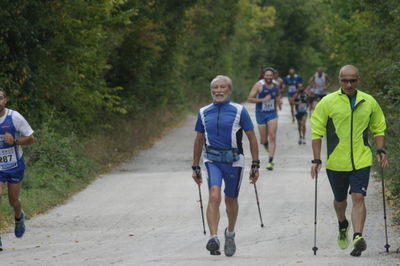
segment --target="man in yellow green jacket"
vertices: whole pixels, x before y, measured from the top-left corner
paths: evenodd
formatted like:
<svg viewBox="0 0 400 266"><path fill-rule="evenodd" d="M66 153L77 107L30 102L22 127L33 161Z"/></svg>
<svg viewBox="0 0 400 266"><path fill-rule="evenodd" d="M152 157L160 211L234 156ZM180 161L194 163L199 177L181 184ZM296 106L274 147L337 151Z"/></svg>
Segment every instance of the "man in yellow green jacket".
<svg viewBox="0 0 400 266"><path fill-rule="evenodd" d="M369 180L370 168L373 162L373 156L368 140L368 132L373 133L378 160L381 167L388 167L388 162L384 146L384 133L386 128L385 117L377 101L370 95L358 90L357 85L359 81L359 71L355 66L347 65L341 68L339 74L340 89L323 98L318 104L311 118L312 136L312 146L314 158L310 176L315 179L321 167L321 138L326 135L327 149L327 157L326 166L328 178L334 195L334 207L338 218L339 226L338 244L340 248L345 249L349 246L348 233L349 223L346 218L345 213L347 205L347 192L351 194L353 206L351 216L354 234L352 243L353 247L351 256L360 256L362 252L366 250L366 241L362 235L366 216L366 209L364 201L366 194Z"/></svg>

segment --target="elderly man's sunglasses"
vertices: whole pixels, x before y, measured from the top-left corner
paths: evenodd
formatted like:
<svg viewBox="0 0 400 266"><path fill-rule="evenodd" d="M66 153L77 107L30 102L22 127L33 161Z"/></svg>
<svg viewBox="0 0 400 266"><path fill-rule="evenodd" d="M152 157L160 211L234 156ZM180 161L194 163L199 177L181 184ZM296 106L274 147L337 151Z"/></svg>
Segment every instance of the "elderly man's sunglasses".
<svg viewBox="0 0 400 266"><path fill-rule="evenodd" d="M346 84L350 82L351 83L355 83L359 80L357 79L342 79L340 80L341 82Z"/></svg>

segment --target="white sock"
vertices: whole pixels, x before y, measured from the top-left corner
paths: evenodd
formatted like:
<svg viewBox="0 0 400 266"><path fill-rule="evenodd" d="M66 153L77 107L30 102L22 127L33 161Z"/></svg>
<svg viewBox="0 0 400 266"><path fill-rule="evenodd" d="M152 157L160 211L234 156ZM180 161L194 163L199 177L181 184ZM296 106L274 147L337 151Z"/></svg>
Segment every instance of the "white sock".
<svg viewBox="0 0 400 266"><path fill-rule="evenodd" d="M213 235L212 236L211 234L210 239L216 237L214 238L218 238L217 234Z"/></svg>
<svg viewBox="0 0 400 266"><path fill-rule="evenodd" d="M226 236L231 237L233 237L235 234L234 230L233 232L229 232L229 230L226 230Z"/></svg>

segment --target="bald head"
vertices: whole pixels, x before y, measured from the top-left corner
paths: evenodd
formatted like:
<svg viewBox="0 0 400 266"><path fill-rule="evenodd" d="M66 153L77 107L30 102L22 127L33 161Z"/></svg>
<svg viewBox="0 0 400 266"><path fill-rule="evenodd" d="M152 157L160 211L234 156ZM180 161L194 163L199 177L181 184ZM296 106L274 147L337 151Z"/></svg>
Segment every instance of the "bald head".
<svg viewBox="0 0 400 266"><path fill-rule="evenodd" d="M359 78L359 71L355 66L351 65L346 65L342 67L339 72L339 78L340 78L344 75L348 75L357 76L355 77Z"/></svg>
<svg viewBox="0 0 400 266"><path fill-rule="evenodd" d="M339 79L341 86L342 89L344 93L351 97L355 95L356 93L357 86L359 81L359 72L357 68L355 66L351 65L345 65L340 69L339 74Z"/></svg>

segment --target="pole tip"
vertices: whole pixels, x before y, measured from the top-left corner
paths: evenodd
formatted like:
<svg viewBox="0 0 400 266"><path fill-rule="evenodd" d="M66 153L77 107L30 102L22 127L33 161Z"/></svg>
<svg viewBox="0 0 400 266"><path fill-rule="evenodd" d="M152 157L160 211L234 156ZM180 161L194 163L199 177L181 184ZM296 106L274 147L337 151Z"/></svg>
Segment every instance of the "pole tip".
<svg viewBox="0 0 400 266"><path fill-rule="evenodd" d="M261 224L261 227L264 227L264 224Z"/></svg>
<svg viewBox="0 0 400 266"><path fill-rule="evenodd" d="M316 246L312 248L312 249L314 253L315 256L318 249Z"/></svg>

